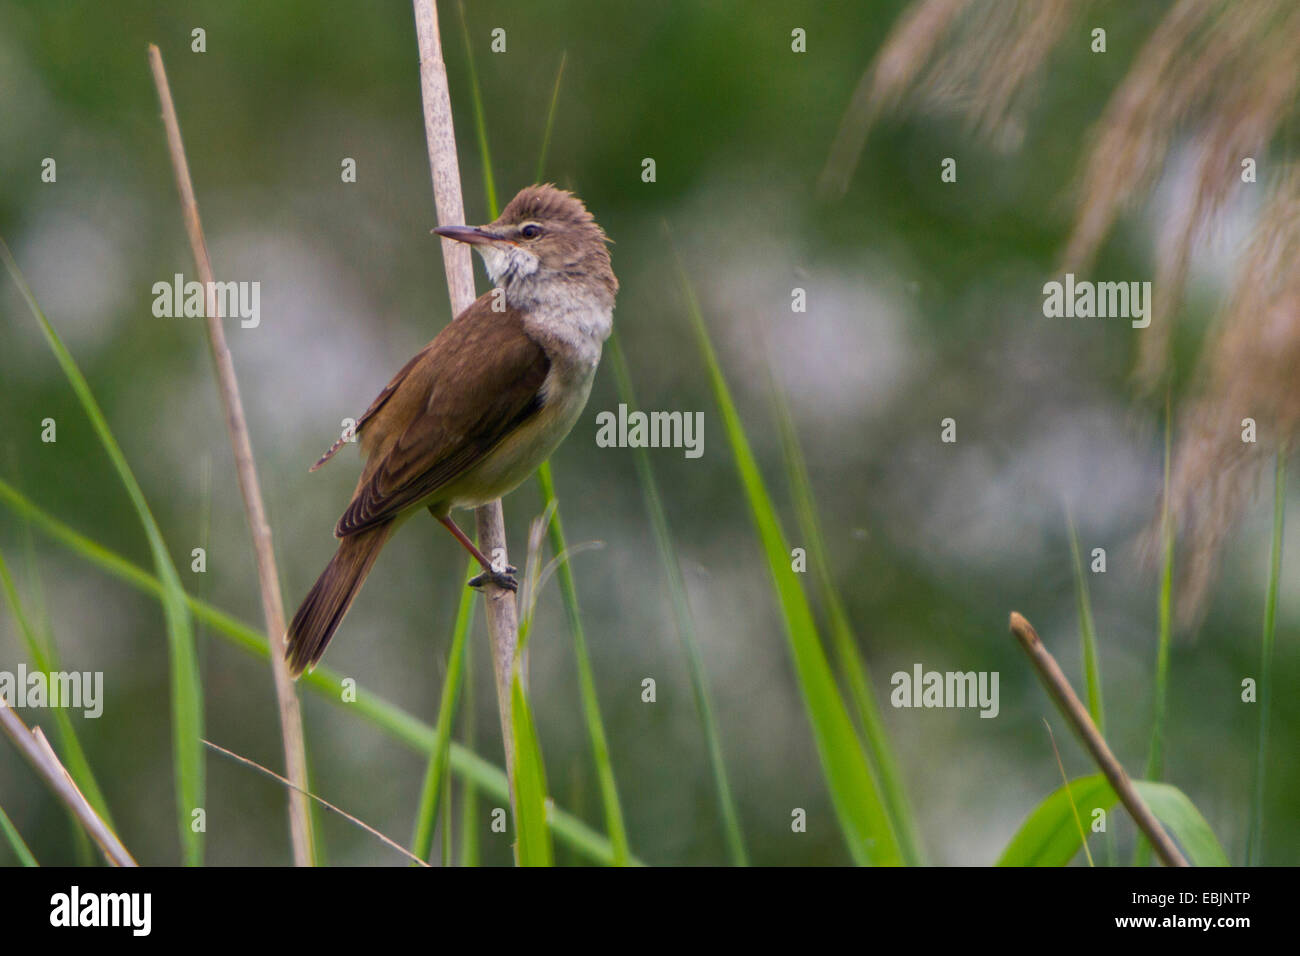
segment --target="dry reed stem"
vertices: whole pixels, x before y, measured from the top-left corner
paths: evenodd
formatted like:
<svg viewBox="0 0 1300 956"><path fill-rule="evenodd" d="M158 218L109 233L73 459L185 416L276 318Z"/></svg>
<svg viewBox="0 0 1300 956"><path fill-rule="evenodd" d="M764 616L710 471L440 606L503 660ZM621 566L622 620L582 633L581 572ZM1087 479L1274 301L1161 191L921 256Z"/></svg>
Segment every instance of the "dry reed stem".
<svg viewBox="0 0 1300 956"><path fill-rule="evenodd" d="M70 810L88 834L100 848L110 865L134 867L137 863L115 835L98 815L77 787L38 727L30 731L10 706L0 696L0 727L56 795Z"/></svg>
<svg viewBox="0 0 1300 956"><path fill-rule="evenodd" d="M1164 864L1168 866L1187 867L1188 862L1134 788L1126 772L1110 750L1105 740L1052 655L1046 649L1031 624L1016 611L1010 614L1010 631L1025 651L1049 694L1095 760L1117 795Z"/></svg>
<svg viewBox="0 0 1300 956"><path fill-rule="evenodd" d="M438 225L460 225L466 223L446 68L442 53L435 0L413 0L419 56L425 127ZM511 712L511 685L518 635L518 620L515 594L488 581L484 590L507 772L513 795L513 722ZM442 246L452 312L456 317L475 300L470 250L465 244L443 238ZM478 547L489 559L506 554L506 538L500 500L475 510Z"/></svg>
<svg viewBox="0 0 1300 956"><path fill-rule="evenodd" d="M246 514L254 545L262 602L288 776L295 786L289 793L290 832L295 866L312 866L314 840L307 796L307 774L303 729L299 703L283 652L286 633L285 618L270 529L266 516L242 402L232 360L216 308L214 278L174 104L159 48L151 44L147 50L160 102L187 231L201 282L207 291L206 309L208 337Z"/></svg>

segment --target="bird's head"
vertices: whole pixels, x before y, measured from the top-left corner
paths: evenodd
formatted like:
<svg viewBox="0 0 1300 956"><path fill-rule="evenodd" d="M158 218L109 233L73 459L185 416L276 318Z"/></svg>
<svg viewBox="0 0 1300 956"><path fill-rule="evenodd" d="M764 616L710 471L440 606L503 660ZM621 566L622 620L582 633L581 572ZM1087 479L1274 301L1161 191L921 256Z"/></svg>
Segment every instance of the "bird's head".
<svg viewBox="0 0 1300 956"><path fill-rule="evenodd" d="M517 305L563 293L591 296L611 306L619 284L612 271L605 234L579 198L548 183L524 188L510 201L497 219L484 226L443 226L432 230L438 235L472 245L481 254L491 281L505 290L507 300Z"/></svg>

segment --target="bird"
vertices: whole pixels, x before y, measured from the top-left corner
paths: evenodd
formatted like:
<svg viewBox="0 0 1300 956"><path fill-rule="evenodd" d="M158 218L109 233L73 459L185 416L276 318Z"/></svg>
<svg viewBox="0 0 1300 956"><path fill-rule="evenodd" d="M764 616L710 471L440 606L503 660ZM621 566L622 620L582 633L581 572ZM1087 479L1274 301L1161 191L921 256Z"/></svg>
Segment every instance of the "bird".
<svg viewBox="0 0 1300 956"><path fill-rule="evenodd" d="M491 223L482 226L448 225L432 230L440 236L468 244L480 254L494 288L473 302L401 368L347 432L309 470L316 471L355 434L365 463L350 502L335 526L338 549L302 602L285 634L285 656L294 678L316 666L391 535L410 516L427 509L483 567L469 585L517 589L516 568L494 566L452 520L452 509L477 507L509 494L547 460L582 416L611 325L618 282L612 267L606 234L577 196L550 183L524 187Z"/></svg>

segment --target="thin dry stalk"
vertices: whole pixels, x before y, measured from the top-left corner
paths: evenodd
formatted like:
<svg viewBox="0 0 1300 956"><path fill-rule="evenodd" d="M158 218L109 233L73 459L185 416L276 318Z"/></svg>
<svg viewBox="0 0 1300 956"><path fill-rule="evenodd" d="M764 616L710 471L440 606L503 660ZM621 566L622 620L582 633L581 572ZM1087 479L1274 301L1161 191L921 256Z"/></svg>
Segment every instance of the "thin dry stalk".
<svg viewBox="0 0 1300 956"><path fill-rule="evenodd" d="M464 210L446 68L442 53L435 0L413 0L419 55L426 134L438 225L458 225L466 223ZM489 583L485 585L486 617L493 650L493 661L507 772L513 795L513 724L511 712L511 683L518 638L518 617L514 593ZM475 300L470 249L463 244L443 238L442 245L452 313L457 316ZM478 546L490 559L506 554L506 538L500 500L481 506L476 512Z"/></svg>
<svg viewBox="0 0 1300 956"><path fill-rule="evenodd" d="M294 786L289 795L290 830L295 866L312 866L314 841L307 797L307 773L302 720L296 691L284 655L286 629L282 596L275 563L271 532L265 511L238 384L216 304L214 278L177 117L159 47L151 44L148 49L151 67L158 92L185 223L201 281L207 291L206 311L209 342L248 523L253 537L265 621L288 775Z"/></svg>
<svg viewBox="0 0 1300 956"><path fill-rule="evenodd" d="M316 801L329 810L337 814L378 839L419 866L430 867L429 863L423 860L378 830L351 814L314 793L303 791L303 795ZM279 782L291 790L298 790L292 782L259 763L204 739L203 743L215 751L257 771Z"/></svg>
<svg viewBox="0 0 1300 956"><path fill-rule="evenodd" d="M61 801L68 807L87 833L100 848L110 865L134 867L138 864L83 796L39 729L29 730L9 705L0 696L0 727Z"/></svg>
<svg viewBox="0 0 1300 956"><path fill-rule="evenodd" d="M1052 655L1046 649L1031 624L1017 612L1011 612L1010 631L1025 651L1049 694L1095 760L1117 795L1165 865L1185 867L1190 865L1149 808L1137 793L1124 769L1110 750L1105 740Z"/></svg>

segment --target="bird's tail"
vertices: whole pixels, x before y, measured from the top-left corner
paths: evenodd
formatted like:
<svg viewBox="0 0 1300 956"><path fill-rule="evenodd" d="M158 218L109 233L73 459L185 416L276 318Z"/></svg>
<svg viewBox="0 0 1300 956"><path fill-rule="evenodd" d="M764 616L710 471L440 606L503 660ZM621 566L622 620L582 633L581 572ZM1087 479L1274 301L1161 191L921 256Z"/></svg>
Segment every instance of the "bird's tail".
<svg viewBox="0 0 1300 956"><path fill-rule="evenodd" d="M336 553L318 579L296 613L288 630L286 655L292 675L296 678L305 670L316 665L337 628L341 623L392 530L393 524L389 523L342 538Z"/></svg>

